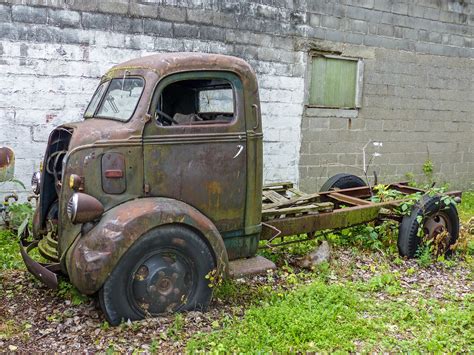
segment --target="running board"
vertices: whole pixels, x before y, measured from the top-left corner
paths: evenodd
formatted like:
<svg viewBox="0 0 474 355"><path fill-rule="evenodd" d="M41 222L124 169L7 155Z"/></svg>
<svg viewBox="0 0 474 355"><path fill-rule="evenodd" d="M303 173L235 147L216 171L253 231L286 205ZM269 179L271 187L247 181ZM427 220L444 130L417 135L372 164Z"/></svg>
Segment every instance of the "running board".
<svg viewBox="0 0 474 355"><path fill-rule="evenodd" d="M262 256L255 256L255 257L244 259L237 259L229 262L230 278L237 278L245 276L255 275L265 273L269 270L275 270L277 266L273 262L267 259Z"/></svg>

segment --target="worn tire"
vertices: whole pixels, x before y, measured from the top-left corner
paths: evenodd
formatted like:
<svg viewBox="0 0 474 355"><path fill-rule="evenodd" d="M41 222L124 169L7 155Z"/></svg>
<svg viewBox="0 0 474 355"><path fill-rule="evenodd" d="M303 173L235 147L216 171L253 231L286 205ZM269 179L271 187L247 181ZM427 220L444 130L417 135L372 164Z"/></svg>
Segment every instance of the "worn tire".
<svg viewBox="0 0 474 355"><path fill-rule="evenodd" d="M197 233L185 227L177 225L165 225L152 230L140 237L126 252L119 261L99 292L99 300L101 308L110 324L117 325L123 321L141 319L163 313L196 310L204 310L208 307L212 294L206 275L214 269L216 265L213 254L210 249Z"/></svg>
<svg viewBox="0 0 474 355"><path fill-rule="evenodd" d="M362 187L367 186L364 180L357 176L350 174L343 173L339 173L329 178L323 185L320 189L320 192L325 192L329 191L334 188L343 189L358 187Z"/></svg>
<svg viewBox="0 0 474 355"><path fill-rule="evenodd" d="M400 256L410 258L414 258L422 240L417 234L420 226L417 220L418 215L423 217L422 223L425 223L426 219L435 216L442 215L445 220L447 225L446 227L451 237L447 246L453 245L456 241L459 235L459 220L457 210L454 205L445 206L441 200L440 196L424 196L422 200L413 206L410 216L404 216L399 228L399 234L397 243ZM446 254L450 253L449 248Z"/></svg>

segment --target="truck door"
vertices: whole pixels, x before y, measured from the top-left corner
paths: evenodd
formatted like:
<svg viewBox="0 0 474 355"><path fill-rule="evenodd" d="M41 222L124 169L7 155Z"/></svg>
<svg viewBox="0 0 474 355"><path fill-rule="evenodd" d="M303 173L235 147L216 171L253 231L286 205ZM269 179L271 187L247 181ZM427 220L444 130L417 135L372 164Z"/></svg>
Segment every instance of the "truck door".
<svg viewBox="0 0 474 355"><path fill-rule="evenodd" d="M200 71L175 74L164 78L158 85L151 103L152 118L145 127L143 140L144 152L145 191L147 196L167 197L186 202L197 209L211 219L224 237L234 237L244 234L244 220L247 176L246 157L247 153L243 91L242 84L238 76L229 72Z"/></svg>

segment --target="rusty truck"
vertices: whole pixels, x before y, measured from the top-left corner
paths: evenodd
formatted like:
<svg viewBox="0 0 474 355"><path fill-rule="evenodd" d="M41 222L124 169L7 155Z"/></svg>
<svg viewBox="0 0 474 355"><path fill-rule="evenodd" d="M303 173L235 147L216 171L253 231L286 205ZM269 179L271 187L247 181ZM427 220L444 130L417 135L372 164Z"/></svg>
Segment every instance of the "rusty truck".
<svg viewBox="0 0 474 355"><path fill-rule="evenodd" d="M112 68L103 76L85 111L83 121L59 126L50 134L41 169L32 176L32 188L38 199L31 236L22 238L21 253L28 270L49 287L58 287L57 274L62 273L83 294L96 295L108 321L113 324L169 312L206 309L212 297L209 275L228 277L260 272L276 266L270 261L256 254L261 241L285 243L285 236L301 236L304 240L311 239L318 231L348 227L383 219L393 219L401 223L398 244L400 255L413 258L421 239L417 234L420 229L434 237L444 236L448 246L455 242L459 231L457 212L453 204L442 205L440 196L425 196L404 217L393 212L403 199L373 202L374 189L358 176L341 173L330 178L319 192L308 194L301 192L290 181L263 185L263 138L259 94L255 72L245 60L224 55L189 53L170 53L153 55L128 61ZM406 195L423 191L403 183L392 183L388 187ZM50 263L35 261L29 254L35 247Z"/></svg>

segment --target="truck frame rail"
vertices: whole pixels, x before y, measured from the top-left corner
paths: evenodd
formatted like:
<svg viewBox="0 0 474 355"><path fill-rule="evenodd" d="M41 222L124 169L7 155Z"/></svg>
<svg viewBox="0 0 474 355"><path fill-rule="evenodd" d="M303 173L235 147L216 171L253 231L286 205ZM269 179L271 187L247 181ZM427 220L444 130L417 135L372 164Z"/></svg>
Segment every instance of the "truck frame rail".
<svg viewBox="0 0 474 355"><path fill-rule="evenodd" d="M402 216L394 210L404 203L410 200L409 195L418 193L420 196L427 193L425 190L409 186L407 182L394 183L387 185L387 189L398 191L402 197L382 202L374 202L373 198L376 194L375 188L367 186L307 194L295 188L292 182L279 182L270 184L264 186L262 196L262 229L261 240L266 240L269 244L279 237L280 243L272 243L271 246L276 246L313 239L315 232L332 229L341 229L377 220L385 220L389 219L401 222ZM285 242L283 237L306 234L305 238ZM444 194L461 198L461 191L452 191Z"/></svg>

